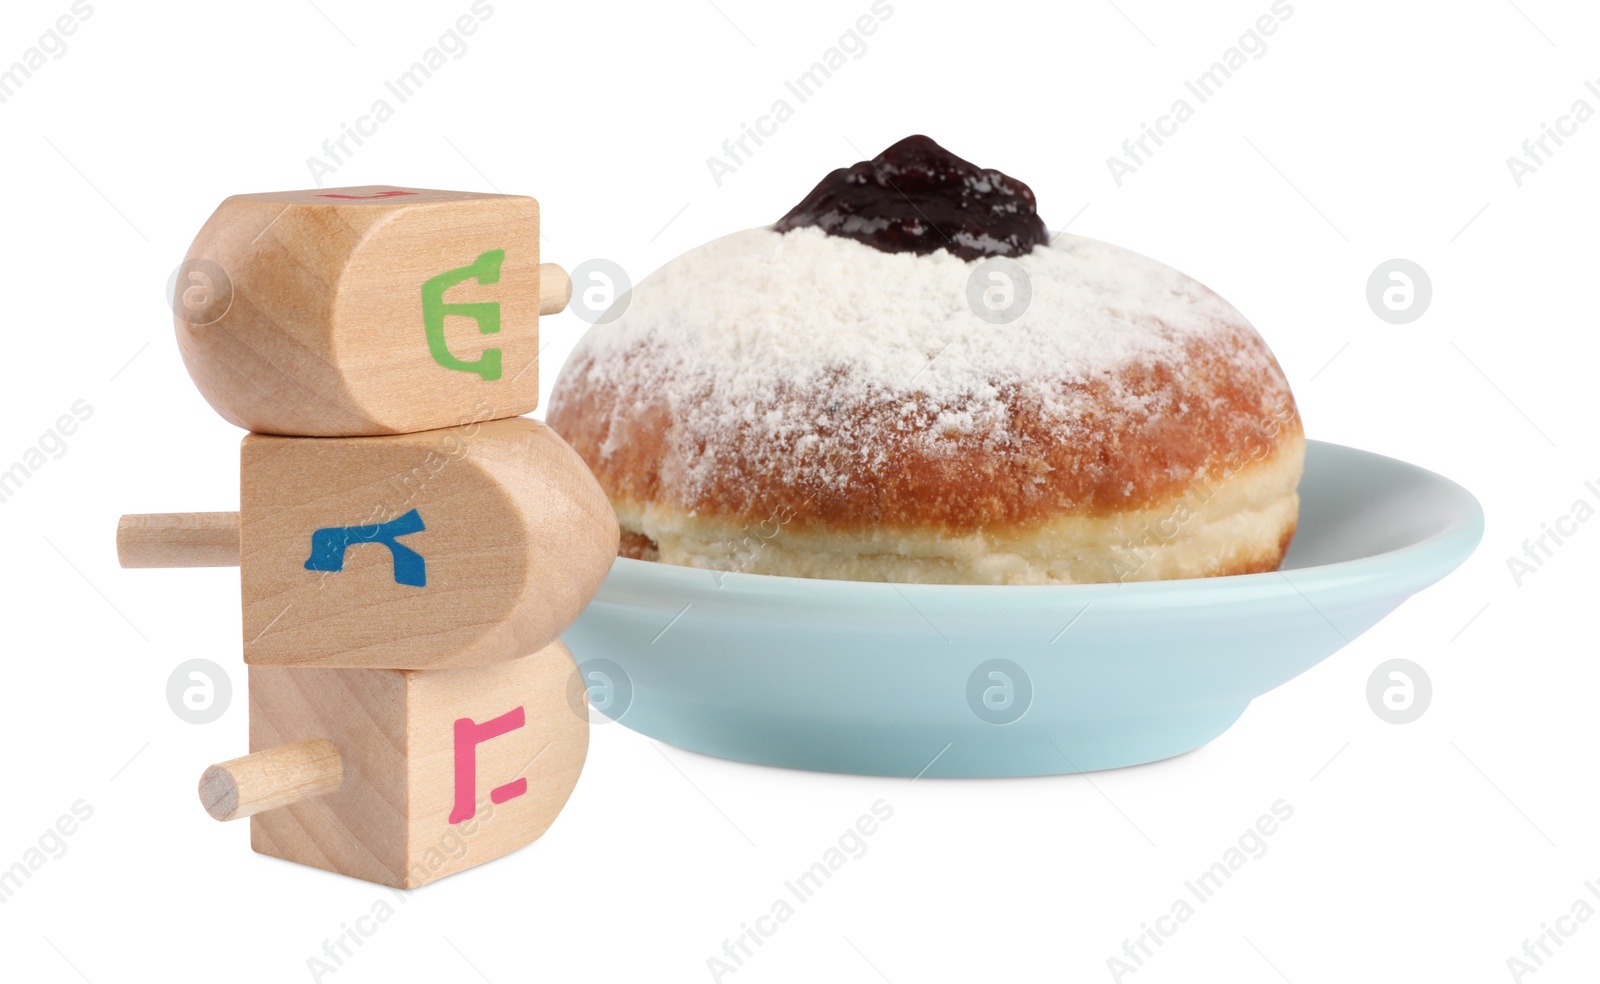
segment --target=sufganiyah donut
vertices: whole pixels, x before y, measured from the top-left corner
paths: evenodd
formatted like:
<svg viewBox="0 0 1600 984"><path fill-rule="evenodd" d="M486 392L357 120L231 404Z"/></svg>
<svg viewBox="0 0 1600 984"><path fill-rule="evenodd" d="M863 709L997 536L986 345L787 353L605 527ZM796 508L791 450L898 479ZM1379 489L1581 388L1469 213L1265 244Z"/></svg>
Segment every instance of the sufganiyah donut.
<svg viewBox="0 0 1600 984"><path fill-rule="evenodd" d="M673 259L635 287L624 314L587 332L559 375L547 420L587 462L618 512L624 556L724 571L904 583L1050 584L1185 578L1276 570L1296 529L1305 439L1290 387L1267 345L1237 310L1198 281L1141 255L1090 238L1047 234L1027 185L953 156L925 137L911 137L872 160L834 172L781 222L718 239ZM1028 296L1018 317L984 311L990 290Z"/></svg>

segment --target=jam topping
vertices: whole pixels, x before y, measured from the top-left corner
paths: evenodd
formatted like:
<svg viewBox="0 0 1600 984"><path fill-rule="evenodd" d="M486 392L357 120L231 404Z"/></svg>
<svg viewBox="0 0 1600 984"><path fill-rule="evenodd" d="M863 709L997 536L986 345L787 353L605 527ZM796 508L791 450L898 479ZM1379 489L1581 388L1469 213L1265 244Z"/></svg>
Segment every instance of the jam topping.
<svg viewBox="0 0 1600 984"><path fill-rule="evenodd" d="M1018 256L1050 241L1048 231L1036 212L1035 196L1027 185L995 169L982 169L954 155L926 136L912 135L893 144L874 159L833 171L774 226L780 232L813 225L829 235L851 238L885 252L931 253L943 248L969 262L991 256Z"/></svg>

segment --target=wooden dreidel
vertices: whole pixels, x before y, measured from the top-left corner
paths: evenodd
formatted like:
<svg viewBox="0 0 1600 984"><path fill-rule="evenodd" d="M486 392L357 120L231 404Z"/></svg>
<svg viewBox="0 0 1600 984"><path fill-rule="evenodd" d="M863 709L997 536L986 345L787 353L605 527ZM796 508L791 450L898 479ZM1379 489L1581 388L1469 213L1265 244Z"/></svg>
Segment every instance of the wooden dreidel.
<svg viewBox="0 0 1600 984"><path fill-rule="evenodd" d="M508 661L548 646L576 618L598 589L616 557L619 533L613 508L580 457L549 428L528 418L511 418L422 433L347 439L247 435L242 441L239 513L123 516L118 532L119 559L124 567L235 564L241 566L244 659L253 666L427 668L478 666Z"/></svg>
<svg viewBox="0 0 1600 984"><path fill-rule="evenodd" d="M487 406L493 418L523 415L538 406L538 316L561 311L571 294L570 281L560 267L539 262L539 207L530 197L381 187L364 187L240 195L226 199L199 232L178 272L173 304L179 348L196 386L222 417L251 431L302 436L352 436L403 433L448 427L463 419L466 408Z"/></svg>
<svg viewBox="0 0 1600 984"><path fill-rule="evenodd" d="M588 749L588 723L571 709L582 704L581 679L565 646L555 641L537 653L493 666L423 671L251 667L249 671L250 755L207 768L198 785L203 807L219 821L251 816L251 845L257 852L395 887L412 888L516 850L541 836L562 808L577 781Z"/></svg>

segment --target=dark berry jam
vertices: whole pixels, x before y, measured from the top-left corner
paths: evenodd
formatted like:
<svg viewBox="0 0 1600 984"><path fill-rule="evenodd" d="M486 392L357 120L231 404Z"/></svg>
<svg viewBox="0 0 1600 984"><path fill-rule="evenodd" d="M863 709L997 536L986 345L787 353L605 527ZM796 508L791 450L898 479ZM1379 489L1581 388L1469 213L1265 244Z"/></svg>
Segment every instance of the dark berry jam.
<svg viewBox="0 0 1600 984"><path fill-rule="evenodd" d="M943 249L965 260L1021 255L1050 240L1047 229L1036 213L1035 195L1027 185L999 171L980 168L950 153L927 136L915 135L898 141L872 160L832 171L774 227L781 232L812 225L831 235L854 239L882 251L927 254Z"/></svg>

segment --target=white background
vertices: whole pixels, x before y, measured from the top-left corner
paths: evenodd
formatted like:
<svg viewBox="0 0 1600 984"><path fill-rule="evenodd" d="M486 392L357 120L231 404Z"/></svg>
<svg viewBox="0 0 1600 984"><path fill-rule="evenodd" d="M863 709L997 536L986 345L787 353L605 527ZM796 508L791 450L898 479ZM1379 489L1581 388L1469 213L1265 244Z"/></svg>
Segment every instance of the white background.
<svg viewBox="0 0 1600 984"><path fill-rule="evenodd" d="M327 182L514 191L542 200L547 261L609 257L639 277L698 242L778 218L823 175L917 131L1032 184L1048 224L1134 248L1199 277L1242 309L1273 346L1294 385L1310 435L1407 459L1456 479L1480 497L1488 517L1484 544L1466 565L1316 669L1257 701L1234 728L1195 755L1090 777L978 782L835 777L747 767L659 746L615 724L596 728L587 768L567 809L538 844L398 900L376 886L253 855L245 824L217 825L196 804L195 777L247 747L235 571L120 571L112 544L118 513L236 507L238 432L212 413L189 383L176 351L163 286L199 225L227 194L310 186L307 162L469 8L469 1L94 4L67 47L2 104L5 354L0 464L18 459L79 398L94 414L0 511L5 596L0 867L10 866L78 799L94 814L0 910L0 965L16 981L305 980L325 941L385 898L396 913L326 981L711 980L707 962L880 797L895 812L854 859L728 981L1112 980L1107 963L1279 798L1294 817L1128 981L1507 981L1508 962L1596 880L1594 590L1600 523L1589 523L1519 588L1505 562L1596 484L1594 283L1600 120L1588 122L1518 188L1505 160L1586 92L1600 71L1594 7L1555 0L1293 3L1293 15L1246 66L1119 189L1105 164L1268 9L1269 1L923 4L900 0L866 46L719 188L705 164L867 10L868 0L529 5L497 0L463 56L448 63ZM236 686L232 709L210 726L180 722L164 699L172 667L197 656L223 664ZM1367 274L1392 256L1416 260L1432 275L1432 307L1412 325L1386 325L1366 307ZM1395 656L1416 660L1433 679L1433 705L1409 726L1381 722L1364 699L1372 668ZM0 65L10 63L69 8L67 0L10 0L0 12ZM1592 979L1600 967L1600 917L1582 925L1532 978L1541 984ZM569 313L543 321L545 387L585 325Z"/></svg>

